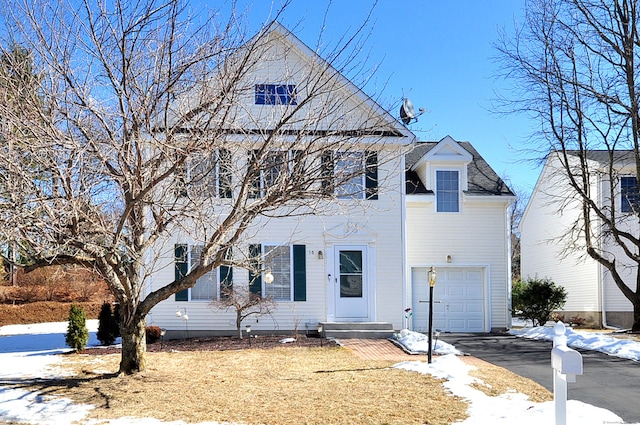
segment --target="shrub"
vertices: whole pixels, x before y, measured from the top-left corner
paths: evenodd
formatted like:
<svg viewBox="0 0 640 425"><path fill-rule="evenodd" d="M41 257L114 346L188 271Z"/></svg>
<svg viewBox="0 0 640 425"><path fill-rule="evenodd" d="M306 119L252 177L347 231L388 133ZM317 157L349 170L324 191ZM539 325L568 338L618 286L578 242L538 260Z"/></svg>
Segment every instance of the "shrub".
<svg viewBox="0 0 640 425"><path fill-rule="evenodd" d="M84 310L79 305L74 304L70 307L67 333L65 335L65 341L67 345L76 351L84 349L88 341L89 336L86 324L86 318Z"/></svg>
<svg viewBox="0 0 640 425"><path fill-rule="evenodd" d="M102 345L112 345L115 341L118 335L118 325L112 311L111 304L107 302L103 303L98 317L99 323L97 334L98 339Z"/></svg>
<svg viewBox="0 0 640 425"><path fill-rule="evenodd" d="M161 339L161 328L157 326L150 326L146 327L146 343L149 344L155 343Z"/></svg>
<svg viewBox="0 0 640 425"><path fill-rule="evenodd" d="M550 318L553 311L562 308L566 301L567 294L564 288L556 286L554 282L548 279L539 279L529 279L525 282L521 281L514 284L512 290L512 304L514 312L524 318L532 321L534 326L540 326L545 324Z"/></svg>

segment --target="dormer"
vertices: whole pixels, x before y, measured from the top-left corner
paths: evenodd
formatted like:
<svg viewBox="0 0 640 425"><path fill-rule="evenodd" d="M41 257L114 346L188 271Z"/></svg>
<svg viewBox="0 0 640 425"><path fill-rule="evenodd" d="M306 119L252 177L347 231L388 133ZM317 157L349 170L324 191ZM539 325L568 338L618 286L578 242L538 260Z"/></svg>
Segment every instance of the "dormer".
<svg viewBox="0 0 640 425"><path fill-rule="evenodd" d="M406 194L410 197L418 194L421 201L435 202L436 212L460 212L462 202L466 202L471 196L476 199L499 196L514 196L511 191L477 152L469 142L458 142L449 135L438 142L424 142L418 143L412 152L407 155L406 160L407 167L406 178Z"/></svg>

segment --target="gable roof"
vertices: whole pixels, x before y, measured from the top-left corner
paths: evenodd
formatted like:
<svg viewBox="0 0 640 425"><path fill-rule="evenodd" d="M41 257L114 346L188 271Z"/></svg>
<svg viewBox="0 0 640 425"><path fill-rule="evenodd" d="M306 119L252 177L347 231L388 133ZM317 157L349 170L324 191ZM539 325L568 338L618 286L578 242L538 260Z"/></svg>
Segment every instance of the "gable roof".
<svg viewBox="0 0 640 425"><path fill-rule="evenodd" d="M413 143L417 137L395 117L352 82L329 62L322 57L303 42L299 38L277 21L272 21L230 55L231 61L236 60L240 63L244 61L244 57L251 57L254 53L253 48L260 43L265 43L256 50L259 59L260 51L266 46L280 44L284 46L283 51L293 52L298 59L308 67L318 67L317 78L324 78L336 82L335 87L345 95L345 99L353 100L355 107L349 110L348 116L353 116L356 108L361 108L367 117L374 117L369 128L359 128L351 129L345 125L345 129L321 128L306 129L302 132L309 135L322 137L334 134L344 135L353 137L376 136L399 138L404 138L401 143L406 144ZM180 108L184 106L188 109L191 97L197 98L203 94L196 90L210 90L217 84L213 81L211 87L195 88L182 96L173 104L177 106L177 110L171 112L169 122L175 122L177 117L181 115ZM247 128L246 123L235 122L228 128L224 125L216 129L230 134L268 134L275 130L268 128ZM278 133L295 135L300 133L300 129L292 128L278 129ZM188 121L180 125L180 130L184 129L193 130L192 123ZM256 71L252 70L244 77ZM255 124L253 117L250 123ZM254 63L247 67L252 68ZM291 68L286 68L289 73ZM326 86L321 89L326 91Z"/></svg>
<svg viewBox="0 0 640 425"><path fill-rule="evenodd" d="M470 155L471 159L467 166L468 184L468 188L464 193L468 195L482 195L515 196L513 192L469 142L458 142L454 141ZM414 149L406 155L405 159L407 169L405 174L406 180L406 194L432 194L433 190L428 190L420 180L417 174L413 171L413 167L424 159L429 157L428 153L443 141L439 142L418 142Z"/></svg>

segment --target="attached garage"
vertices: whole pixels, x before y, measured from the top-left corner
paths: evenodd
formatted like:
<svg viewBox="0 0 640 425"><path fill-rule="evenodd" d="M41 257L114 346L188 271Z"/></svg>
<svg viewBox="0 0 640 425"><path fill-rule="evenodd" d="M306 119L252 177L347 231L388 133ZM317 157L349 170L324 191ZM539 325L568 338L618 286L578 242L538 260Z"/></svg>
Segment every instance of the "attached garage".
<svg viewBox="0 0 640 425"><path fill-rule="evenodd" d="M443 332L484 332L488 330L486 325L487 299L485 280L485 267L441 267L436 269L437 277L434 293L433 330L438 329ZM421 267L411 268L412 290L412 330L420 332L428 332L429 288L427 274L429 268Z"/></svg>

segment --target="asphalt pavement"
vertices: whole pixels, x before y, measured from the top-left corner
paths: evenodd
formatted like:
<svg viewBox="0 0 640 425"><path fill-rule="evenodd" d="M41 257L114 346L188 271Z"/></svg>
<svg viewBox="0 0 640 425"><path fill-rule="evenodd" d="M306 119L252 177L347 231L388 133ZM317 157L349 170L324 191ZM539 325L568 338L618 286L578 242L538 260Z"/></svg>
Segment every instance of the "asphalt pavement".
<svg viewBox="0 0 640 425"><path fill-rule="evenodd" d="M640 363L592 351L579 350L583 357L583 376L577 376L577 382L568 384L568 399L577 400L612 411L619 416L627 423L640 423ZM519 375L531 379L553 392L553 376L550 360L552 342L525 339L503 334L441 334L440 339L455 346L459 350L465 353L505 368Z"/></svg>

